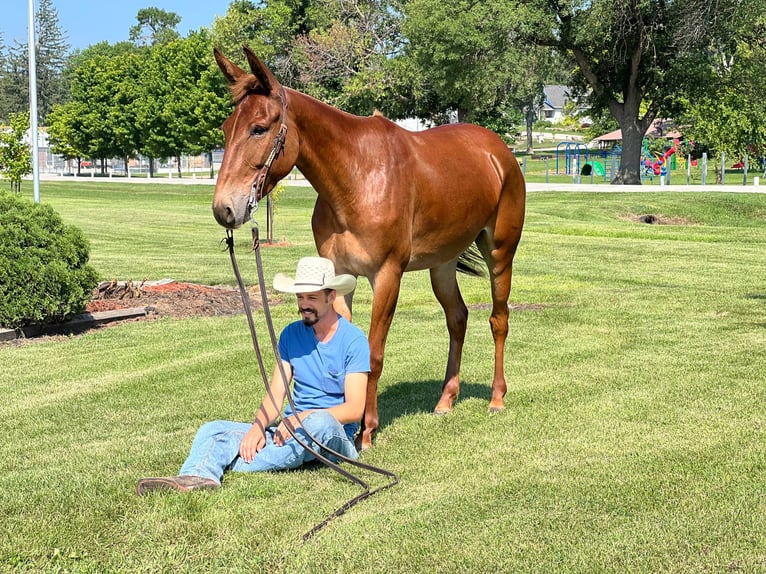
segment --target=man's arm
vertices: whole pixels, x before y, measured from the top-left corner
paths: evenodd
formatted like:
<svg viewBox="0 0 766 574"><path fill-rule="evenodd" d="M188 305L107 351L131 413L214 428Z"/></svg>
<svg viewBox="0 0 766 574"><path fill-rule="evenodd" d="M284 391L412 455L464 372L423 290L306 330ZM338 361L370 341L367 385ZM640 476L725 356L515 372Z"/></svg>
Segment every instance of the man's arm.
<svg viewBox="0 0 766 574"><path fill-rule="evenodd" d="M286 397L286 386L284 382L278 365L276 364L270 384L270 390L274 400L267 394L262 401L257 413L254 424L241 441L239 451L240 456L249 464L252 460L256 453L262 449L266 442L265 433L266 428L279 418L282 405ZM292 367L287 361L281 361L288 384L292 377Z"/></svg>
<svg viewBox="0 0 766 574"><path fill-rule="evenodd" d="M363 415L366 400L366 396L368 373L363 372L361 373L348 373L345 378L345 387L344 389L345 399L344 403L327 409L336 419L342 425L359 421Z"/></svg>
<svg viewBox="0 0 766 574"><path fill-rule="evenodd" d="M359 421L364 413L368 373L348 373L345 378L344 389L344 403L326 409L342 425ZM274 435L274 443L281 447L291 437L284 420L278 426ZM300 421L316 410L312 409L300 412L297 416ZM289 419L294 428L298 426L295 420L296 415L292 415Z"/></svg>

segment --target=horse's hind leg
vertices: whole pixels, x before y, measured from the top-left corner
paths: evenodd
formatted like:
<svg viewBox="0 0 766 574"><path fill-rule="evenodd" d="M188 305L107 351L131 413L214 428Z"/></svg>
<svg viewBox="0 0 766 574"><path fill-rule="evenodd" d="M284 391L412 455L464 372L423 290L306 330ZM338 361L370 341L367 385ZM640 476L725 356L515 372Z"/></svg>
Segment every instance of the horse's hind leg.
<svg viewBox="0 0 766 574"><path fill-rule="evenodd" d="M435 408L435 414L444 414L452 411L453 403L457 400L459 393L461 359L467 324L468 311L460 293L456 277L456 260L452 262L430 270L430 277L433 291L444 310L450 337L449 353L443 388L441 397Z"/></svg>
<svg viewBox="0 0 766 574"><path fill-rule="evenodd" d="M479 235L476 242L489 268L492 293L492 313L489 318L489 322L495 343L495 370L492 380L492 398L489 403L489 412L496 412L506 408L504 399L507 389L504 366L505 356L505 342L508 337L508 298L511 292L511 281L513 274L513 259L521 237L521 229L524 222L524 187L521 194L514 194L511 201L505 203L505 211L500 209L493 234L486 232Z"/></svg>
<svg viewBox="0 0 766 574"><path fill-rule="evenodd" d="M508 247L490 247L489 238L485 233L476 241L486 260L490 271L492 302L492 312L489 320L494 341L494 369L491 400L489 406L490 412L497 412L504 409L504 397L507 390L507 386L504 371L504 350L509 328L508 323L509 316L508 305L512 279L512 262L518 241L518 237Z"/></svg>

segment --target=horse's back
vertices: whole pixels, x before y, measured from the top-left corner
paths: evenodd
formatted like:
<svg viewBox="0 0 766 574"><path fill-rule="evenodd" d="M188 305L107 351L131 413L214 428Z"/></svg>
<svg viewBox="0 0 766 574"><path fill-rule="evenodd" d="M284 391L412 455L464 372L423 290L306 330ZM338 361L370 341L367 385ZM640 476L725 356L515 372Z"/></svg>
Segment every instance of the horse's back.
<svg viewBox="0 0 766 574"><path fill-rule="evenodd" d="M443 166L447 174L454 178L460 176L463 171L467 177L481 177L483 168L488 167L487 175L495 175L498 179L498 183L513 175L520 176L519 164L512 152L497 134L486 128L472 124L459 123L440 126L413 133L413 151L421 162Z"/></svg>

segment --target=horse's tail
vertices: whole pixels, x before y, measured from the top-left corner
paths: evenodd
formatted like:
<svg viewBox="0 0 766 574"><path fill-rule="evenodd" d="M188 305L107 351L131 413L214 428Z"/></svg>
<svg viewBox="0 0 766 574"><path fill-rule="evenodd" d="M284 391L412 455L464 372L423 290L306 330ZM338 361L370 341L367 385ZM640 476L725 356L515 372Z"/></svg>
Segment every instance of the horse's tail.
<svg viewBox="0 0 766 574"><path fill-rule="evenodd" d="M458 258L457 267L457 271L470 276L479 277L485 277L487 272L486 267L486 263L480 251L475 243L472 243Z"/></svg>

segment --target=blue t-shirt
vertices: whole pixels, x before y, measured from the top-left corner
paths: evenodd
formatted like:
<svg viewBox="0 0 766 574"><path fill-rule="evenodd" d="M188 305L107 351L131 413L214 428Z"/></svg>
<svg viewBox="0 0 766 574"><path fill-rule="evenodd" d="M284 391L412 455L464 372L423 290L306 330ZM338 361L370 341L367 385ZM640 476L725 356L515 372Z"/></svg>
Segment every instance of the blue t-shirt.
<svg viewBox="0 0 766 574"><path fill-rule="evenodd" d="M297 321L287 326L282 332L279 339L279 352L282 359L290 363L293 373L293 399L298 412L313 409L325 409L345 402L345 378L347 373L368 373L370 369L370 353L368 341L362 330L339 315L338 328L328 343L318 342L312 327L304 325L302 321ZM344 428L349 436L353 437L358 425L350 422ZM287 417L293 414L292 408L288 402L283 416Z"/></svg>

